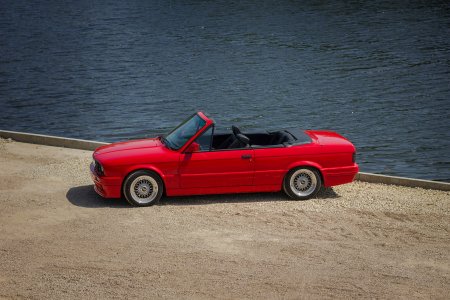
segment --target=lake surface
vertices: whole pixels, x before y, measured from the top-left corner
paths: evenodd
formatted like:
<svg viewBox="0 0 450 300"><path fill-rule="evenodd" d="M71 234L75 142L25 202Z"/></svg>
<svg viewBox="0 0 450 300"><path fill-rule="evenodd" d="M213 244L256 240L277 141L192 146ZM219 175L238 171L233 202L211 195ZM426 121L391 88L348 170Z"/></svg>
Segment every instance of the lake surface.
<svg viewBox="0 0 450 300"><path fill-rule="evenodd" d="M334 1L330 4L317 1L80 1L73 2L55 1L2 1L0 5L0 129L13 130L113 142L126 139L154 136L165 132L196 110L207 111L224 131L234 124L248 131L294 127L335 130L350 139L358 149L357 159L362 171L438 180L450 181L450 6L447 1L367 1Z"/></svg>

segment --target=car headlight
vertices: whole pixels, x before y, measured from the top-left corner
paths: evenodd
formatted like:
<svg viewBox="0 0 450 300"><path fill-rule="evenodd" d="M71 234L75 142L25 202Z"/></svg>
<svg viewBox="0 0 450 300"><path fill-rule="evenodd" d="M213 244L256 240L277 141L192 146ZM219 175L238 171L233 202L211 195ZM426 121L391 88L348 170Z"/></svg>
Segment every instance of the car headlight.
<svg viewBox="0 0 450 300"><path fill-rule="evenodd" d="M92 163L93 163L95 172L100 176L103 176L104 175L104 171L103 167L99 162L94 159Z"/></svg>

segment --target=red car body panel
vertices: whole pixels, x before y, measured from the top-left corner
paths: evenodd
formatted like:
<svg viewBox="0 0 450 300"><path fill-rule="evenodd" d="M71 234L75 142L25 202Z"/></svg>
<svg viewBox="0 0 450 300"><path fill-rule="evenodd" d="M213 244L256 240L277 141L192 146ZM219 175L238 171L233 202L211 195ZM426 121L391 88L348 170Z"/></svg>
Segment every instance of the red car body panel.
<svg viewBox="0 0 450 300"><path fill-rule="evenodd" d="M167 196L258 192L275 192L281 190L284 177L292 168L302 166L313 167L320 171L324 186L328 187L351 182L354 178L358 171L358 166L354 161L355 148L352 143L337 133L330 131L318 131L308 130L304 131L311 139L310 143L278 147L229 149L188 153L186 151L193 141L209 128L214 122L199 111L198 116L206 121L206 125L193 136L178 150L169 149L157 138L146 139L116 143L100 147L93 153L93 158L102 165L104 174L99 174L91 163L91 174L97 193L106 198L119 198L122 194L122 185L126 177L134 171L142 169L157 172L164 182L164 191Z"/></svg>

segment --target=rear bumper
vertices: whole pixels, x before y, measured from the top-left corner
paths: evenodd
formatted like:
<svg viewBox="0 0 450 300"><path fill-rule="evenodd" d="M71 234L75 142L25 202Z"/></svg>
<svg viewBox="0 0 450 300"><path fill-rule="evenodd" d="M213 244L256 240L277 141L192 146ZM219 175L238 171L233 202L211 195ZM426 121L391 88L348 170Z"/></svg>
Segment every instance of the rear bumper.
<svg viewBox="0 0 450 300"><path fill-rule="evenodd" d="M356 163L351 166L332 168L323 169L322 172L324 179L324 186L327 187L343 184L352 182L354 179L359 170L359 168L357 164Z"/></svg>
<svg viewBox="0 0 450 300"><path fill-rule="evenodd" d="M90 166L90 171L91 177L94 183L94 190L101 196L105 198L121 198L121 181L119 177L114 177L98 176L95 171L92 163Z"/></svg>

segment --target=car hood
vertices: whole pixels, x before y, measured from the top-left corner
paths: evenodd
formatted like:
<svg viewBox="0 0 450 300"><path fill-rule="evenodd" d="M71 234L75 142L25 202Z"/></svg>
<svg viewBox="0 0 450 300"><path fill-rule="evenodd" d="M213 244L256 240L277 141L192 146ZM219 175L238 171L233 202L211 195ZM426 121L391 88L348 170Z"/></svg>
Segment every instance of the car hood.
<svg viewBox="0 0 450 300"><path fill-rule="evenodd" d="M153 138L151 139L147 139L135 140L123 142L114 143L100 147L95 150L95 154L98 155L114 152L128 150L148 148L152 148L159 147L160 143L158 139L157 138Z"/></svg>

